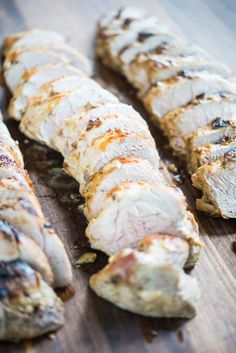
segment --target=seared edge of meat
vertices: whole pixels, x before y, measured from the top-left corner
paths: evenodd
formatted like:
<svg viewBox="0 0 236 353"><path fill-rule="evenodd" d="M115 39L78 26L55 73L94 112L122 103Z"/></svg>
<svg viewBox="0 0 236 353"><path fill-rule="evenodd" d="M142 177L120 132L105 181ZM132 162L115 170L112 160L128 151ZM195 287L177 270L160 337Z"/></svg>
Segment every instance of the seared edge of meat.
<svg viewBox="0 0 236 353"><path fill-rule="evenodd" d="M35 271L30 265L23 261L19 260L15 260L7 262L0 261L0 340L17 340L33 338L59 329L64 324L64 309L63 304L48 283L41 277L40 273Z"/></svg>

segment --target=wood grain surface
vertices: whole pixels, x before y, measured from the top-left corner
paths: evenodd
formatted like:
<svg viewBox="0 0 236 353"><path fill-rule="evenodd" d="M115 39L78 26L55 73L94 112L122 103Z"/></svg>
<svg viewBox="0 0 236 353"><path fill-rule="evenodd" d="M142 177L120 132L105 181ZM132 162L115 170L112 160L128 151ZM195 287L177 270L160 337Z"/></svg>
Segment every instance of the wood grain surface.
<svg viewBox="0 0 236 353"><path fill-rule="evenodd" d="M10 343L0 344L0 353L20 352L31 353L141 353L195 352L200 353L232 353L236 351L236 255L232 250L232 242L235 236L236 225L234 220L230 221L212 218L195 211L194 200L197 194L186 176L182 188L195 215L200 227L200 232L205 248L193 275L197 277L202 291L201 305L197 317L190 321L149 319L123 311L97 297L88 287L88 277L106 262L105 257L99 254L95 264L74 269L74 282L75 296L65 304L66 318L65 326L51 340L47 337L19 344ZM67 36L73 45L93 60L94 35L97 19L105 11L126 4L143 6L152 14L156 15L176 33L187 38L205 49L216 58L226 63L234 70L236 59L236 2L232 0L143 0L135 1L103 0L0 0L0 39L12 32L35 27L53 29ZM17 123L8 122L8 126L13 136L18 139L25 156L26 164L29 170L44 211L63 240L69 253L72 263L88 249L84 236L86 221L77 209L77 202L74 208L65 202L65 196L70 196L70 190L49 187L52 178L51 167L61 167L61 158L56 154L44 149L39 154L36 146L24 138L17 130ZM96 76L104 86L119 95L120 99L131 103L146 117L144 110L134 97L134 92L123 79L96 63ZM172 163L173 160L160 131L150 125L165 164ZM6 107L10 96L4 87L0 87L0 106L6 118ZM41 157L35 156L35 150Z"/></svg>

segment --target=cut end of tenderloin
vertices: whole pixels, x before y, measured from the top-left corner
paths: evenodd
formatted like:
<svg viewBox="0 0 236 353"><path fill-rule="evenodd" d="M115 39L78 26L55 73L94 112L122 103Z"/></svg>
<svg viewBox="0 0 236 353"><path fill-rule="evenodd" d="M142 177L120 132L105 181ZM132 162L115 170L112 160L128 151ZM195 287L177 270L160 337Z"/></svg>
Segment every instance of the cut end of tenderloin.
<svg viewBox="0 0 236 353"><path fill-rule="evenodd" d="M191 318L195 316L200 296L199 289L196 280L185 274L181 266L182 264L175 261L175 256L182 257L183 263L186 259L186 255L188 246L184 240L177 238L161 235L154 235L143 240L138 250L125 249L109 259L108 265L99 272L91 277L90 282L90 286L100 297L113 303L122 308L135 313L147 316L172 318L176 317Z"/></svg>
<svg viewBox="0 0 236 353"><path fill-rule="evenodd" d="M1 286L0 295L1 302L0 319L0 340L17 340L33 338L59 329L64 324L64 313L63 304L48 284L41 278L40 274L34 271L29 265L24 262L17 260L18 261L6 262L0 262L0 282Z"/></svg>

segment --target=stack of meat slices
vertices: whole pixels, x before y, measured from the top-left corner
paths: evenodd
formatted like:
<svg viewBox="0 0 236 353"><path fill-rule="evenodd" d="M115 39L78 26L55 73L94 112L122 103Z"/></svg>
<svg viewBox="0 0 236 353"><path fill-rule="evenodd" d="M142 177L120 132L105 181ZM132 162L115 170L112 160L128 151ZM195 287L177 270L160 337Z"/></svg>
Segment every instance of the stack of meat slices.
<svg viewBox="0 0 236 353"><path fill-rule="evenodd" d="M105 269L91 278L91 286L99 295L123 308L146 315L173 317L191 317L195 314L199 295L199 290L196 281L184 272L183 268L193 267L197 260L201 245L198 239L198 231L195 220L187 208L184 196L178 189L166 185L159 170L159 156L147 124L131 106L119 102L117 98L88 77L70 62L53 63L47 62L47 49L45 53L45 59L42 63L36 59L36 53L43 53L44 37L50 38L46 32L33 31L8 37L5 43L5 61L4 65L6 81L13 94L9 110L10 117L20 120L20 130L29 137L47 145L61 153L65 157L64 169L80 183L80 191L85 199L84 212L89 222L86 233L92 247L101 250L109 255L114 255ZM28 55L33 55L36 64L34 68L25 67L18 76L18 63L9 61L9 55L14 57L15 45L21 52L19 40L24 43ZM21 80L15 88L8 82L9 72L15 72L17 77L21 76ZM34 45L38 48L33 48L29 39L35 35ZM51 36L50 49L57 46ZM15 42L10 38L19 38Z"/></svg>
<svg viewBox="0 0 236 353"><path fill-rule="evenodd" d="M229 80L230 71L226 66L214 60L203 50L184 41L172 35L163 29L156 18L150 17L143 11L136 8L127 7L107 14L100 20L97 32L97 53L105 64L123 73L132 85L138 90L138 94L147 109L151 114L153 121L158 123L166 134L175 153L184 158L192 177L193 184L202 191L203 195L197 202L198 209L208 213L226 218L236 218L235 192L236 128L235 124L236 114L236 85Z"/></svg>
<svg viewBox="0 0 236 353"><path fill-rule="evenodd" d="M65 249L49 223L44 217L27 173L24 169L22 156L17 145L10 136L8 130L0 118L0 243L0 340L15 340L35 337L57 329L63 324L63 304L53 291L52 287L63 287L69 285L72 279L71 267Z"/></svg>

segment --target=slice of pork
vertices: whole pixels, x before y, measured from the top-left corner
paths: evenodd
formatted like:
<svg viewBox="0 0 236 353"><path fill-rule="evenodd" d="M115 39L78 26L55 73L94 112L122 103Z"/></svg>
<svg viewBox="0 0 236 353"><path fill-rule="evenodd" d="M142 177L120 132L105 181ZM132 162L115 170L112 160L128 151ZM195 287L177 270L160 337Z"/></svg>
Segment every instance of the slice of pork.
<svg viewBox="0 0 236 353"><path fill-rule="evenodd" d="M0 113L0 142L3 148L8 150L13 157L15 157L16 161L19 165L21 167L25 166L24 165L23 158L18 146L18 142L14 141L11 137L9 132L6 126L3 122L3 120L1 112ZM0 162L4 162L3 158Z"/></svg>
<svg viewBox="0 0 236 353"><path fill-rule="evenodd" d="M16 260L20 260L27 263L38 272L39 272L47 283L52 284L53 282L53 274L48 261L44 253L40 247L30 238L26 236L21 232L6 222L0 220L0 261L8 262Z"/></svg>
<svg viewBox="0 0 236 353"><path fill-rule="evenodd" d="M130 64L124 71L124 73L128 80L139 90L140 90L142 95L153 85L157 82L167 80L179 74L183 70L199 71L204 70L213 73L217 73L226 76L230 75L230 70L224 65L206 56L206 54L199 51L200 52L193 55L188 55L186 56L182 54L177 56L149 54L141 54L134 60Z"/></svg>
<svg viewBox="0 0 236 353"><path fill-rule="evenodd" d="M56 45L65 44L65 37L53 31L38 29L32 29L30 30L21 32L5 37L4 42L4 54L7 55L11 51L15 51L21 49L40 47L43 48L51 48Z"/></svg>
<svg viewBox="0 0 236 353"><path fill-rule="evenodd" d="M159 164L159 156L155 146L154 140L138 134L132 133L125 133L117 129L116 131L109 131L102 136L95 139L90 146L89 146L82 152L77 148L66 156L65 161L65 170L77 180L80 184L81 190L83 190L84 184L98 171L114 158L124 156L131 156L146 159L157 168Z"/></svg>
<svg viewBox="0 0 236 353"><path fill-rule="evenodd" d="M99 125L100 120L103 119L104 120L111 115L122 115L134 120L135 125L137 121L140 124L146 125L145 121L138 112L133 109L133 107L123 103L117 102L119 103L102 102L104 103L97 104L93 106L88 106L82 111L78 114L76 114L67 119L65 119L63 123L61 128L55 136L53 141L56 148L58 150L65 156L72 151L73 144L78 136L84 132L88 127L95 125Z"/></svg>
<svg viewBox="0 0 236 353"><path fill-rule="evenodd" d="M136 247L139 241L148 234L159 233L165 233L187 239L191 244L193 250L188 261L192 266L197 259L200 250L197 230L195 225L189 219L186 210L186 206L185 199L182 193L177 189L168 187L162 184L152 184L140 182L125 182L112 190L108 195L97 218L91 220L86 230L86 234L93 248L101 250L110 256L127 247Z"/></svg>
<svg viewBox="0 0 236 353"><path fill-rule="evenodd" d="M191 318L195 315L200 296L199 289L196 280L185 274L182 268L172 262L165 261L151 252L144 253L137 250L125 249L109 259L108 265L99 272L91 277L90 282L90 286L98 295L122 308L132 312L147 316L158 317L178 317ZM175 248L175 240L178 238L172 238L172 249L167 249L172 257ZM182 257L185 257L186 247L186 243L182 240ZM178 239L177 243L178 251L180 247ZM158 245L163 247L163 244Z"/></svg>
<svg viewBox="0 0 236 353"><path fill-rule="evenodd" d="M205 146L204 145L208 144L225 143L235 136L236 136L236 116L230 117L230 120L226 120L219 118L217 118L210 123L203 127L199 128L185 141L188 152L189 156L194 148Z"/></svg>
<svg viewBox="0 0 236 353"><path fill-rule="evenodd" d="M40 87L34 94L34 100L36 97L45 98L49 98L55 95L65 92L69 92L75 90L84 86L99 87L99 85L93 80L88 79L90 78L74 75L63 77L45 84ZM30 98L29 96L25 97L26 96L18 96L12 99L9 105L8 112L10 116L17 120L21 120L20 117L24 115L28 102Z"/></svg>
<svg viewBox="0 0 236 353"><path fill-rule="evenodd" d="M236 96L234 95L223 93L212 95L204 95L201 97L195 99L194 101L183 107L178 108L165 115L161 120L161 125L166 135L168 136L171 146L178 154L185 155L187 150L186 143L193 133L204 126L218 118L225 120L229 120L236 116Z"/></svg>
<svg viewBox="0 0 236 353"><path fill-rule="evenodd" d="M101 31L108 28L113 30L114 31L123 27L129 27L132 22L138 20L139 20L147 16L147 12L142 9L135 6L126 6L118 10L110 11L110 12L103 15L99 21L98 25L99 29L99 31Z"/></svg>
<svg viewBox="0 0 236 353"><path fill-rule="evenodd" d="M100 87L98 88L85 86L80 89L70 92L65 92L46 99L32 99L28 105L24 116L21 122L20 127L21 131L29 137L38 141L46 144L53 148L54 148L53 139L54 136L60 128L64 120L75 113L79 113L86 105L96 104L100 102L118 102L118 99L112 94ZM31 118L35 116L35 119Z"/></svg>
<svg viewBox="0 0 236 353"><path fill-rule="evenodd" d="M5 60L3 66L4 77L7 85L11 92L13 93L16 88L19 84L24 74L29 70L36 67L47 64L70 64L70 59L65 56L48 49L24 49L9 54Z"/></svg>
<svg viewBox="0 0 236 353"><path fill-rule="evenodd" d="M146 160L138 158L132 157L119 157L114 159L103 167L100 171L96 173L88 184L87 183L83 191L83 195L85 199L85 206L84 211L87 219L90 220L97 217L103 206L106 197L108 193L122 183L126 181L143 181L151 183L160 183L164 181L160 172L158 169L154 168L152 164Z"/></svg>
<svg viewBox="0 0 236 353"><path fill-rule="evenodd" d="M187 262L189 255L189 245L187 241L181 238L163 234L157 234L157 233L144 237L138 245L138 250L143 253L153 255L157 258L159 263L165 263L174 264L183 268L184 268Z"/></svg>
<svg viewBox="0 0 236 353"><path fill-rule="evenodd" d="M192 72L182 72L181 75L176 76L168 80L156 83L156 85L151 88L143 98L144 103L149 112L159 120L168 112L190 102L199 95L206 94L226 92L234 94L236 93L236 85L218 75L210 74L206 72Z"/></svg>
<svg viewBox="0 0 236 353"><path fill-rule="evenodd" d="M121 52L120 56L120 60L122 64L122 70L126 67L128 72L129 68L129 64L141 53L155 52L159 52L165 48L166 47L170 48L171 47L177 47L183 45L183 41L171 35L164 33L158 33L157 35L153 35L151 36L143 39L139 38L124 50Z"/></svg>
<svg viewBox="0 0 236 353"><path fill-rule="evenodd" d="M64 324L64 313L63 304L48 284L44 281L39 273L34 271L27 263L20 260L17 260L8 262L0 261L0 285L1 289L0 294L1 303L0 314L0 341L11 340L17 341L23 339L30 339L59 329Z"/></svg>
<svg viewBox="0 0 236 353"><path fill-rule="evenodd" d="M210 164L206 164L198 168L196 172L192 176L192 181L194 186L202 191L203 195L200 199L197 199L196 205L199 210L206 213L220 216L224 218L236 218L236 206L235 202L236 196L236 190L235 186L236 182L236 149L226 154L218 160Z"/></svg>
<svg viewBox="0 0 236 353"><path fill-rule="evenodd" d="M228 139L227 138L223 138L222 140L215 144L207 144L201 147L194 148L192 152L191 151L191 156L188 165L188 169L190 173L192 173L196 171L198 167L199 167L204 164L209 164L225 155L227 153L235 149L236 147L236 135L232 136Z"/></svg>
<svg viewBox="0 0 236 353"><path fill-rule="evenodd" d="M19 231L23 233L37 243L46 255L52 269L54 277L54 287L64 287L71 283L72 277L71 267L64 246L51 227L51 226L42 215L41 209L39 207L35 202L35 198L25 191L15 188L4 185L0 185L0 219L14 225Z"/></svg>
<svg viewBox="0 0 236 353"><path fill-rule="evenodd" d="M46 65L40 66L26 72L23 76L20 84L16 88L10 102L8 109L8 116L20 121L25 112L26 107L31 97L40 95L42 92L39 93L39 89L52 82L54 82L60 79L67 78L76 76L82 79L87 79L83 72L76 68L70 65L66 64L50 64Z"/></svg>
<svg viewBox="0 0 236 353"><path fill-rule="evenodd" d="M117 131L121 132L125 134L130 134L132 133L141 135L147 138L153 139L152 138L149 128L144 120L140 122L139 121L135 121L131 118L124 116L120 114L113 114L106 116L93 122L91 121L84 131L77 135L73 143L72 142L73 149L75 148L79 150L81 154L95 141L107 133L111 133Z"/></svg>

